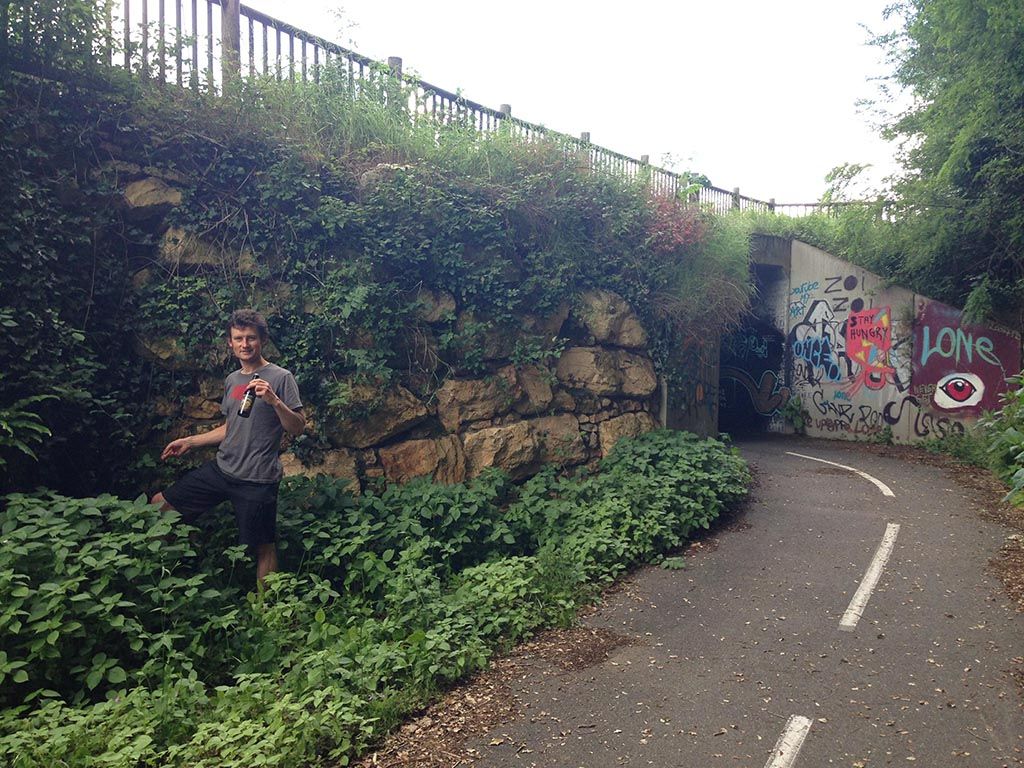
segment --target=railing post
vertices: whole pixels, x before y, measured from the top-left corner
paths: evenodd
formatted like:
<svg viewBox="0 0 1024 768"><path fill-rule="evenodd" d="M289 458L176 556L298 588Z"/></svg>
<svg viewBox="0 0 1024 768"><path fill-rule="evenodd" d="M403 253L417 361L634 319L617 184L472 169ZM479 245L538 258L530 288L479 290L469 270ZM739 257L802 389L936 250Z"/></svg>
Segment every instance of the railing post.
<svg viewBox="0 0 1024 768"><path fill-rule="evenodd" d="M589 131L580 133L579 139L581 146L577 159L577 166L579 170L590 172L594 169L594 162L593 151L591 147L591 136Z"/></svg>
<svg viewBox="0 0 1024 768"><path fill-rule="evenodd" d="M768 211L771 213L775 213L776 203L775 198L770 198L768 204Z"/></svg>
<svg viewBox="0 0 1024 768"><path fill-rule="evenodd" d="M736 210L740 209L740 191L739 187L733 188L732 197L732 209Z"/></svg>
<svg viewBox="0 0 1024 768"><path fill-rule="evenodd" d="M401 101L402 85L402 74L403 62L401 57L395 56L389 56L387 60L387 65L390 77L384 84L384 88L383 92L386 103L389 108L397 108Z"/></svg>
<svg viewBox="0 0 1024 768"><path fill-rule="evenodd" d="M240 10L240 0L221 0L221 52L222 86L225 91L229 88L229 83L235 83L241 76L240 44L241 31Z"/></svg>

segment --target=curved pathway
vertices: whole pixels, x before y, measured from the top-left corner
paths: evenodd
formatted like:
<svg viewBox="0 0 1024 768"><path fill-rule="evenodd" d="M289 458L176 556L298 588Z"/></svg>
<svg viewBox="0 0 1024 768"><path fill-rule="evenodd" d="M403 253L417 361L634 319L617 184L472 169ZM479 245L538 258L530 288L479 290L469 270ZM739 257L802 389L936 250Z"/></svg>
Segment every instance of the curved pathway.
<svg viewBox="0 0 1024 768"><path fill-rule="evenodd" d="M1009 532L976 516L969 495L938 468L880 457L843 443L767 439L740 443L741 451L756 470L757 483L742 519L716 535L713 546L695 547L684 570L642 569L586 623L624 635L630 640L601 664L571 673L538 666L519 682L525 715L492 731L473 745L484 757L474 765L565 768L618 766L795 768L900 766L1024 766L1024 701L1009 672L1024 672L1024 616L1017 614L985 566Z"/></svg>

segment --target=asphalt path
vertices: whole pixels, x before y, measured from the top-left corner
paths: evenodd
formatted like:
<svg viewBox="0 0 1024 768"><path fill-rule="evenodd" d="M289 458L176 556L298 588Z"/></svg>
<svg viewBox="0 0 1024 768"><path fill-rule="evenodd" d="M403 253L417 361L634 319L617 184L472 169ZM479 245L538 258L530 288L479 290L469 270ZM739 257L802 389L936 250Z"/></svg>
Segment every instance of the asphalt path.
<svg viewBox="0 0 1024 768"><path fill-rule="evenodd" d="M771 438L738 443L758 481L741 517L686 556L685 569L643 568L585 622L623 636L624 642L603 663L570 673L542 665L529 669L517 684L524 715L495 729L472 745L482 754L477 767L600 768L613 766L794 768L899 766L1024 766L1024 702L1010 673L1024 668L1024 615L1017 614L986 566L1010 532L977 516L969 494L937 468L878 456L848 444Z"/></svg>

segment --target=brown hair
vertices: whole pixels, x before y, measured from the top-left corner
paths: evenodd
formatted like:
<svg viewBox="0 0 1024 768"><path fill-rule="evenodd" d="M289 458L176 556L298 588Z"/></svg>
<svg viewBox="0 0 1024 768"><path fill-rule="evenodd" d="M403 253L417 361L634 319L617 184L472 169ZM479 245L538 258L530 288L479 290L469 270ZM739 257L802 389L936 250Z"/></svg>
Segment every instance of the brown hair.
<svg viewBox="0 0 1024 768"><path fill-rule="evenodd" d="M240 309L234 311L230 316L227 323L226 332L230 338L232 328L255 328L260 338L261 342L266 342L269 337L269 330L266 321L260 313L250 309Z"/></svg>

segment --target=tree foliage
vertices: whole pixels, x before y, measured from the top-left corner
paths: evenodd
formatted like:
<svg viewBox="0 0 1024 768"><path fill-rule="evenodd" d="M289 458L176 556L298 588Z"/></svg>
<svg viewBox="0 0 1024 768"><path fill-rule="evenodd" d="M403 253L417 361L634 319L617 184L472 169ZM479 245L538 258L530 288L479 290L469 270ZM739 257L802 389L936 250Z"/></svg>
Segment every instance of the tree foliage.
<svg viewBox="0 0 1024 768"><path fill-rule="evenodd" d="M890 18L899 22L895 30L873 40L884 49L893 68L890 80L912 98L911 105L889 122L885 136L902 141L905 177L894 187L899 206L887 214L897 220L900 257L893 276L932 296L966 307L973 315L1002 317L1019 325L1024 285L1024 195L1024 4L1019 0L900 0L889 9Z"/></svg>

